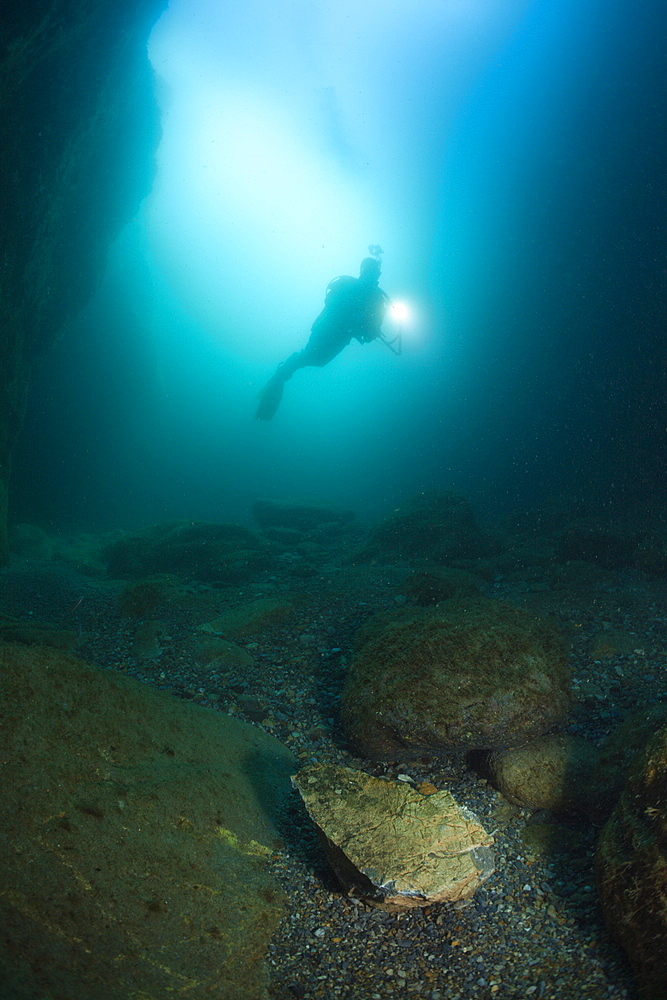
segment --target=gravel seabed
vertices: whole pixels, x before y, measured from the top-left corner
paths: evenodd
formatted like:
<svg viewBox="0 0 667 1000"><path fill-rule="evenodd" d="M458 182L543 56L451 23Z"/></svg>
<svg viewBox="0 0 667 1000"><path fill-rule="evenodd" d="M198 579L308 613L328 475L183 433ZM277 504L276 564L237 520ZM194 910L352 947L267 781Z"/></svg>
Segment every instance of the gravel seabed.
<svg viewBox="0 0 667 1000"><path fill-rule="evenodd" d="M264 574L245 587L216 590L193 584L186 596L157 609L159 655L139 661L134 644L139 622L119 614L117 598L122 582L97 583L62 564L15 560L0 575L0 608L5 613L79 631L81 642L76 655L198 703L237 716L274 734L304 763L333 761L392 778L400 775L450 789L458 800L476 812L495 837L496 873L470 901L390 915L343 895L327 865L296 793L282 819L283 846L269 862L286 895L284 920L269 949L270 995L278 1000L332 998L355 1000L415 997L442 1000L545 998L549 1000L635 1000L638 996L626 958L608 936L597 901L593 861L596 832L586 821L561 820L513 807L463 761L424 756L410 761L375 763L357 759L347 751L338 718L341 687L357 628L371 615L403 603L400 585L410 569L404 565L348 567L331 560L310 577L297 576L291 563L283 574ZM549 587L538 574L495 578L486 592L553 618L570 641L575 704L566 729L598 742L632 709L667 697L667 585L632 573L597 571L587 587ZM283 595L294 601L296 610L288 620L239 640L257 660L252 671L220 671L194 663L190 645L199 625L229 606L259 595ZM594 661L589 652L594 637L614 630L631 636L630 651Z"/></svg>

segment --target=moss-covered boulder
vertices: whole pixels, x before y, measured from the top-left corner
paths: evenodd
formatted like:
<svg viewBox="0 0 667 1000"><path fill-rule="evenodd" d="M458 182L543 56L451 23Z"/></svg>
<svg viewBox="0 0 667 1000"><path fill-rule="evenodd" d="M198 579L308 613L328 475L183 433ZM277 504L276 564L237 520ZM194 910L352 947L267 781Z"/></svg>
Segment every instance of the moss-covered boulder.
<svg viewBox="0 0 667 1000"><path fill-rule="evenodd" d="M233 585L244 582L260 571L274 566L275 552L271 545L241 525L188 522L173 522L151 526L113 541L102 549L101 555L111 575L118 577L143 577L155 574L170 573L185 579L224 585Z"/></svg>
<svg viewBox="0 0 667 1000"><path fill-rule="evenodd" d="M253 516L262 530L279 529L290 532L307 532L323 527L328 527L332 532L352 524L355 518L354 512L344 510L338 510L311 504L283 502L270 500L258 500L253 505L252 510Z"/></svg>
<svg viewBox="0 0 667 1000"><path fill-rule="evenodd" d="M385 558L396 559L425 559L441 564L460 559L474 559L492 554L497 547L493 540L479 529L473 509L467 500L452 492L432 490L421 492L395 508L371 533L368 543L355 558L360 561Z"/></svg>
<svg viewBox="0 0 667 1000"><path fill-rule="evenodd" d="M228 609L214 619L200 626L200 630L209 635L239 637L251 635L267 627L283 622L291 616L294 610L293 604L284 598L276 597L264 597L244 602L232 608Z"/></svg>
<svg viewBox="0 0 667 1000"><path fill-rule="evenodd" d="M650 739L663 727L667 727L667 703L663 702L633 711L611 732L601 747L595 767L588 807L589 817L600 825L606 821L617 804L629 775Z"/></svg>
<svg viewBox="0 0 667 1000"><path fill-rule="evenodd" d="M599 840L596 856L599 894L603 913L610 933L625 950L635 970L644 996L649 1000L664 1000L667 981L667 726L663 726L651 739L631 772L620 799Z"/></svg>
<svg viewBox="0 0 667 1000"><path fill-rule="evenodd" d="M594 771L597 760L597 748L587 741L569 734L550 734L536 738L523 746L493 752L489 762L490 777L495 787L512 803L534 810L548 810L561 813L579 812L586 813L589 807Z"/></svg>
<svg viewBox="0 0 667 1000"><path fill-rule="evenodd" d="M277 846L276 815L289 788L288 775L296 770L289 752L260 730L215 712L188 704L114 673L92 667L55 650L0 645L0 753L3 761L2 834L0 838L0 993L4 1000L100 1000L131 1000L184 995L193 1000L259 1000L266 996L265 948L280 914L281 891L266 872L266 857Z"/></svg>
<svg viewBox="0 0 667 1000"><path fill-rule="evenodd" d="M565 646L556 629L545 621L502 602L481 599L452 600L433 609L406 612L391 618L382 615L361 632L361 647L353 658L343 692L343 721L348 740L357 753L372 758L394 759L422 752L447 752L515 745L538 736L563 719L569 700L569 673Z"/></svg>

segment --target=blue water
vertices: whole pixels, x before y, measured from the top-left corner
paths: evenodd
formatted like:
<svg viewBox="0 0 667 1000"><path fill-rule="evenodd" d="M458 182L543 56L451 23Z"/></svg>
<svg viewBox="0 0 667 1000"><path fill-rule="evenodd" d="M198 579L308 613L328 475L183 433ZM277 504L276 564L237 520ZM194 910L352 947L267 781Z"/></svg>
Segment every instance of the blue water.
<svg viewBox="0 0 667 1000"><path fill-rule="evenodd" d="M346 506L370 521L421 488L439 486L461 491L481 510L525 507L557 494L618 507L664 495L667 180L665 6L663 2L495 0L340 3L273 0L224 5L208 0L173 0L149 42L164 125L154 189L110 252L108 271L97 294L36 372L14 472L14 518L54 527L124 528L171 518L248 521L256 497L295 498ZM280 361L304 345L331 277L356 271L371 242L384 248L381 286L410 307L399 358L380 344L352 344L326 368L297 371L272 423L253 420L257 393Z"/></svg>

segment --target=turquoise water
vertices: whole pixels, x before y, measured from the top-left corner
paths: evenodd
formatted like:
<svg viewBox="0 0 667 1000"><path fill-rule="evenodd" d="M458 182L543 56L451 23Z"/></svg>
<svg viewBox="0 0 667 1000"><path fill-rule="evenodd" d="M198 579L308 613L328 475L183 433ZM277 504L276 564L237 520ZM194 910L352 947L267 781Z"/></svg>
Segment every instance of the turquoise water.
<svg viewBox="0 0 667 1000"><path fill-rule="evenodd" d="M524 506L554 493L622 505L664 489L664 366L666 185L664 4L658 3L504 0L316 3L256 0L230 6L207 0L173 0L149 42L164 126L154 189L113 249L101 290L37 373L15 469L15 518L57 526L124 527L171 518L248 521L250 505L258 496L341 504L372 520L403 498L432 485L459 490L483 508ZM379 344L352 344L326 368L297 371L271 424L253 421L257 393L280 361L304 345L330 278L356 272L371 243L384 247L381 287L408 306L400 358Z"/></svg>

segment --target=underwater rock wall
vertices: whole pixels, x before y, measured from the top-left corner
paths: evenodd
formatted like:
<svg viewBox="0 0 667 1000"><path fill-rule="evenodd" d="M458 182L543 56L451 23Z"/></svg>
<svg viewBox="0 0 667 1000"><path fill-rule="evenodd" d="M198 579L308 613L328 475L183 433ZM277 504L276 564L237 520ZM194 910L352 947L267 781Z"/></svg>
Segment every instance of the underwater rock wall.
<svg viewBox="0 0 667 1000"><path fill-rule="evenodd" d="M150 189L159 134L159 120L146 44L151 29L167 0L26 0L3 13L0 35L0 127L4 154L0 163L0 295L0 565L7 560L6 524L12 449L21 426L32 362L49 348L67 320L85 304L101 275L108 247Z"/></svg>

